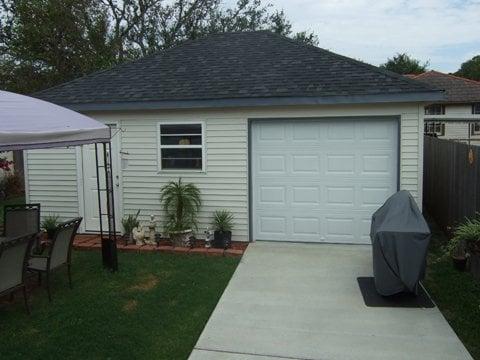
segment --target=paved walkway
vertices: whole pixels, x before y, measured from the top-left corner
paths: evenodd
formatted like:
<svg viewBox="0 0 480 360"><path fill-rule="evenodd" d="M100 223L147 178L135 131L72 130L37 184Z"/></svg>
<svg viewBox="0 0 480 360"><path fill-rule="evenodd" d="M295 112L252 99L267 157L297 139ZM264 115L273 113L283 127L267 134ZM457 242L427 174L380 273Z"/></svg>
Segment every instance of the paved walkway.
<svg viewBox="0 0 480 360"><path fill-rule="evenodd" d="M190 356L190 360L220 359L233 360L309 359L328 360L369 359L423 359L472 359L437 308L429 309L395 308L369 308L364 305L356 280L357 276L372 276L370 246L354 245L295 244L257 242L250 245Z"/></svg>

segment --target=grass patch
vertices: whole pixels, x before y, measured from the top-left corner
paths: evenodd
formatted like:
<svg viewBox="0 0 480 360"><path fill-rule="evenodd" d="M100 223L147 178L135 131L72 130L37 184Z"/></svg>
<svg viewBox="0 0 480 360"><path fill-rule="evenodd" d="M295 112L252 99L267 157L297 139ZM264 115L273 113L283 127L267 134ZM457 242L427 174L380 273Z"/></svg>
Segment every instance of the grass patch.
<svg viewBox="0 0 480 360"><path fill-rule="evenodd" d="M53 301L49 304L45 289L35 288L30 297L32 313L29 317L23 308L20 293L16 295L14 304L0 304L0 347L3 358L15 359L186 359L191 351L236 267L240 259L231 257L211 257L156 253L119 253L119 272L114 274L102 269L100 252L89 252L75 251L73 257L73 290L68 289L66 271L60 268L53 278Z"/></svg>
<svg viewBox="0 0 480 360"><path fill-rule="evenodd" d="M480 282L476 281L469 272L460 272L454 269L450 258L442 256L441 246L447 242L447 238L438 228L435 224L430 224L432 231L432 238L428 260L427 276L424 283L430 294L443 314L468 350L475 359L480 359Z"/></svg>
<svg viewBox="0 0 480 360"><path fill-rule="evenodd" d="M0 224L3 224L4 218L4 214L3 216L4 210L4 206L6 205L19 204L23 204L25 203L25 199L22 195L22 197L17 197L4 200L0 201Z"/></svg>

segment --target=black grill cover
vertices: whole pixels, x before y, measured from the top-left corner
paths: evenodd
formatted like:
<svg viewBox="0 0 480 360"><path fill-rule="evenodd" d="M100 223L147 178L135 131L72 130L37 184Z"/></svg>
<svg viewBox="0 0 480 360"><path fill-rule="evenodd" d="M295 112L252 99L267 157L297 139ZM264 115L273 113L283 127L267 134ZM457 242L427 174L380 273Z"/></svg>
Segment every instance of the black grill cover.
<svg viewBox="0 0 480 360"><path fill-rule="evenodd" d="M423 279L426 267L426 257L431 234L427 224L413 198L408 191L400 191L388 198L383 206L373 214L372 219L370 236L372 241L373 269L376 288L379 294L387 296L402 292L410 292L417 293L418 282Z"/></svg>

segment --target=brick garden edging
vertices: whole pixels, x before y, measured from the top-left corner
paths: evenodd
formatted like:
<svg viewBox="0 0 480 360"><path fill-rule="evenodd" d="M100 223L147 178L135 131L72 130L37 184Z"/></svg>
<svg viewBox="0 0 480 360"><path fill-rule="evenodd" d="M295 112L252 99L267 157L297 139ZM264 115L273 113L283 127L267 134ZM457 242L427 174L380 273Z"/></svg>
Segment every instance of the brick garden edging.
<svg viewBox="0 0 480 360"><path fill-rule="evenodd" d="M196 240L194 248L176 247L170 245L168 241L161 241L158 246L156 245L141 245L141 246L133 244L125 245L122 239L120 237L117 241L117 248L119 251L144 252L164 252L173 253L196 254L200 254L212 256L242 256L248 246L248 242L232 242L231 248L225 250L216 248L205 248L203 240ZM101 243L99 235L80 234L75 237L73 245L74 249L81 250L97 250L101 248Z"/></svg>

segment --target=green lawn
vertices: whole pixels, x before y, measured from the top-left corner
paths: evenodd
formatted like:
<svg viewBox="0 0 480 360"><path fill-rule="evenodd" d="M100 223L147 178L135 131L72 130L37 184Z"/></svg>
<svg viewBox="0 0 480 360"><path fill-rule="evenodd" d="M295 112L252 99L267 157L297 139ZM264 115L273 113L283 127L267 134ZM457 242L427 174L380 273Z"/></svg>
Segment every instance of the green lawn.
<svg viewBox="0 0 480 360"><path fill-rule="evenodd" d="M191 351L238 263L240 258L154 253L119 253L119 272L114 274L101 269L101 253L96 251L86 252L75 251L74 256L73 274L74 288L69 290L65 271L61 269L53 277L53 301L49 304L44 288L35 288L30 298L32 313L29 317L23 307L19 293L14 304L0 303L0 344L1 358L14 359L186 359Z"/></svg>
<svg viewBox="0 0 480 360"><path fill-rule="evenodd" d="M441 245L447 241L444 235L440 232L436 226L431 224L433 234L429 257L429 264L425 284L430 294L454 330L475 359L480 359L480 282L475 280L469 272L459 272L454 269L449 258L441 258Z"/></svg>

